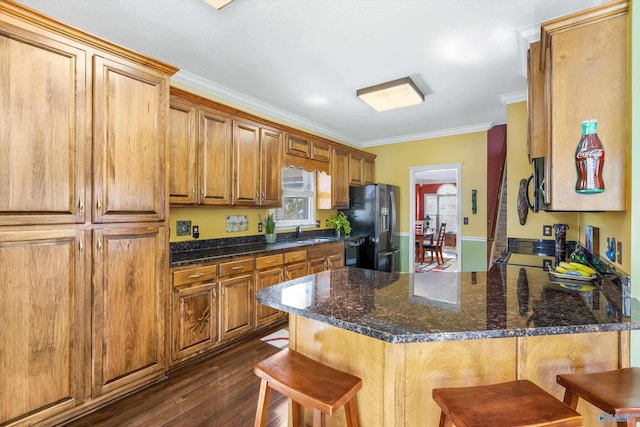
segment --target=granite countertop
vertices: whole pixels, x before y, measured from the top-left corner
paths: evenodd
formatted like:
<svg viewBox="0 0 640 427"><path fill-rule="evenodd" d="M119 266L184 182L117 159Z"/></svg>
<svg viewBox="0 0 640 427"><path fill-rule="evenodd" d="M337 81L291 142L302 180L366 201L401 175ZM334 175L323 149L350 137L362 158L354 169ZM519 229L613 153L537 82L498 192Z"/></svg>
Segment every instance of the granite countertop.
<svg viewBox="0 0 640 427"><path fill-rule="evenodd" d="M391 343L405 343L598 332L640 329L640 303L629 297L623 299L620 291L611 281L600 279L593 282L554 283L543 268L494 264L488 272L469 272L391 273L345 267L314 274L263 289L255 294L259 303L296 315L305 317Z"/></svg>
<svg viewBox="0 0 640 427"><path fill-rule="evenodd" d="M242 238L215 239L170 243L170 254L169 267L175 267L217 261L239 256L267 254L272 252L300 247L305 247L352 239L343 237L339 239L333 236L333 230L329 230L330 234L326 231L314 232L305 232L296 238L295 233L284 233L278 234L278 240L272 244L267 244L264 240L264 236L249 236Z"/></svg>

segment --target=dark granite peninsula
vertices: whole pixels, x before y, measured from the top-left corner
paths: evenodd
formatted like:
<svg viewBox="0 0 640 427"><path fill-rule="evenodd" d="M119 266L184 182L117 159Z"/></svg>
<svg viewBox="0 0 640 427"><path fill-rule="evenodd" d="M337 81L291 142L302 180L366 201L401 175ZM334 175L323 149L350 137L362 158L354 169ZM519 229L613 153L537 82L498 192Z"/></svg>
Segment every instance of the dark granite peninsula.
<svg viewBox="0 0 640 427"><path fill-rule="evenodd" d="M624 297L613 281L601 279L591 282L555 282L550 280L549 273L541 268L494 264L488 272L451 273L443 272L414 274L388 273L344 267L285 282L259 291L256 295L257 302L289 313L290 347L308 356L363 378L363 388L359 394L359 417L363 426L438 426L439 410L430 397L433 387L487 384L519 378L528 378L561 399L564 391L554 381L558 373L598 371L630 366L629 330L640 328L638 301ZM600 411L581 403L577 409L585 415L585 425L598 425Z"/></svg>

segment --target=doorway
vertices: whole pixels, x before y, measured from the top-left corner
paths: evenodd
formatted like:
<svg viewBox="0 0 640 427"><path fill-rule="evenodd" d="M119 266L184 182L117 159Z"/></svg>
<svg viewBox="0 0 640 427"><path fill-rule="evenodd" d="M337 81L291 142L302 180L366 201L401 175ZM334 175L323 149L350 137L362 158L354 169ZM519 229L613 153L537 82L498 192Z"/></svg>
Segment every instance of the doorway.
<svg viewBox="0 0 640 427"><path fill-rule="evenodd" d="M435 269L450 271L460 271L462 263L461 242L461 200L460 195L461 169L462 163L427 165L414 167L410 167L410 229L422 229L425 241L431 237L435 240L441 224L446 223L446 229L445 240L443 249L444 263L431 262L431 254L425 254L424 259L419 256L420 251L416 244L419 240L419 231L410 233L410 260L414 260L413 264L415 272L429 271Z"/></svg>

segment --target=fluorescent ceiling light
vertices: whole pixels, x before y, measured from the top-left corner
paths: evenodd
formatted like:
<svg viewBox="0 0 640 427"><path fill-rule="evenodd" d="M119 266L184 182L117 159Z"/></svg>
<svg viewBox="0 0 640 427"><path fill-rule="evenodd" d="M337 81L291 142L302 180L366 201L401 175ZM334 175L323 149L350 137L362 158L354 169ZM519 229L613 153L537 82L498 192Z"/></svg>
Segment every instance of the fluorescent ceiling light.
<svg viewBox="0 0 640 427"><path fill-rule="evenodd" d="M424 101L424 96L421 92L409 77L405 77L400 79L357 90L357 96L377 111L384 111L419 104Z"/></svg>
<svg viewBox="0 0 640 427"><path fill-rule="evenodd" d="M230 3L233 0L205 0L207 3L219 10L220 9Z"/></svg>

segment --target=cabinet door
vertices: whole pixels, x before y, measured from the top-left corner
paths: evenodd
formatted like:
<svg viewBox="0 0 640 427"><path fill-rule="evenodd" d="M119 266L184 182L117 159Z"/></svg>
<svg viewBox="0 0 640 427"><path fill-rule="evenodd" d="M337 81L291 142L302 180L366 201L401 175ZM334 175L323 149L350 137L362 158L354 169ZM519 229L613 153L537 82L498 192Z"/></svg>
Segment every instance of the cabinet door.
<svg viewBox="0 0 640 427"><path fill-rule="evenodd" d="M94 229L93 234L94 267L93 272L93 397L117 390L125 392L128 385L135 385L163 374L164 364L164 297L166 229L163 225L148 224Z"/></svg>
<svg viewBox="0 0 640 427"><path fill-rule="evenodd" d="M544 74L540 69L540 42L531 43L528 55L528 120L527 149L529 161L535 158L544 157L546 154L546 130L544 108Z"/></svg>
<svg viewBox="0 0 640 427"><path fill-rule="evenodd" d="M86 335L90 323L87 308L90 296L84 285L85 257L83 230L70 230L23 231L5 231L0 234L0 275L2 282L0 289L0 323L2 327L0 334L0 424L22 421L29 425L74 407L83 400L84 368L88 356Z"/></svg>
<svg viewBox="0 0 640 427"><path fill-rule="evenodd" d="M547 177L548 201L552 210L583 211L617 211L626 209L628 164L630 146L629 97L627 25L627 12L615 4L604 4L593 12L568 17L562 26L557 22L552 25L543 25L543 33L551 42L546 52L545 79L545 104L549 129L548 154L550 173ZM581 122L590 119L598 119L597 131L605 149L603 176L606 191L596 194L580 194L575 192L576 173L575 164L575 149L581 137Z"/></svg>
<svg viewBox="0 0 640 427"><path fill-rule="evenodd" d="M159 221L165 219L166 167L166 121L169 105L169 85L167 76L122 59L115 60L94 56L94 186L93 221L97 223L140 221Z"/></svg>
<svg viewBox="0 0 640 427"><path fill-rule="evenodd" d="M171 204L197 204L196 190L198 173L197 162L198 146L197 123L198 117L196 108L191 104L178 99L172 98L169 113L168 125L169 169L169 199Z"/></svg>
<svg viewBox="0 0 640 427"><path fill-rule="evenodd" d="M360 154L356 153L349 153L349 183L352 185L360 185L364 184L363 158Z"/></svg>
<svg viewBox="0 0 640 427"><path fill-rule="evenodd" d="M218 324L217 283L203 283L179 288L174 288L173 297L172 362L180 361L210 349L218 343Z"/></svg>
<svg viewBox="0 0 640 427"><path fill-rule="evenodd" d="M223 280L220 282L221 300L220 298L221 322L221 340L226 340L243 334L249 331L253 328L254 323L253 319L254 315L253 308L254 308L253 275L244 275Z"/></svg>
<svg viewBox="0 0 640 427"><path fill-rule="evenodd" d="M366 157L363 161L363 168L364 180L363 184L371 184L375 182L375 159L368 159Z"/></svg>
<svg viewBox="0 0 640 427"><path fill-rule="evenodd" d="M85 199L84 188L87 147L91 145L87 128L90 121L88 99L90 91L86 86L86 53L81 49L11 25L0 21L0 46L2 67L0 65L0 225L16 224L71 223L84 223Z"/></svg>
<svg viewBox="0 0 640 427"><path fill-rule="evenodd" d="M281 205L282 191L282 159L283 155L282 144L282 137L280 132L264 128L260 130L260 162L261 166L260 175L261 188L260 199L260 205L265 206L277 206Z"/></svg>
<svg viewBox="0 0 640 427"><path fill-rule="evenodd" d="M283 282L284 273L282 267L278 267L273 269L258 271L255 278L256 282L256 291ZM260 327L266 325L273 323L284 316L284 314L278 310L270 307L265 306L256 302L256 326Z"/></svg>
<svg viewBox="0 0 640 427"><path fill-rule="evenodd" d="M259 183L260 165L259 161L260 153L259 149L260 137L260 128L254 124L238 121L234 121L233 136L233 172L234 176L233 205L239 205L254 206L259 204Z"/></svg>
<svg viewBox="0 0 640 427"><path fill-rule="evenodd" d="M349 153L345 150L334 147L332 155L332 207L337 208L349 208Z"/></svg>
<svg viewBox="0 0 640 427"><path fill-rule="evenodd" d="M327 256L327 261L328 269L335 269L344 266L344 254L340 253L342 254L335 254L328 257Z"/></svg>
<svg viewBox="0 0 640 427"><path fill-rule="evenodd" d="M308 274L313 274L321 272L327 270L328 268L326 257L320 257L318 258L309 259L308 262Z"/></svg>
<svg viewBox="0 0 640 427"><path fill-rule="evenodd" d="M231 119L214 111L200 107L199 114L199 184L200 190L199 203L203 205L231 205L232 155L232 130Z"/></svg>
<svg viewBox="0 0 640 427"><path fill-rule="evenodd" d="M285 266L285 280L291 280L302 277L307 275L307 261L295 263Z"/></svg>
<svg viewBox="0 0 640 427"><path fill-rule="evenodd" d="M286 153L294 156L309 159L311 154L311 145L308 139L289 134L286 134L285 140L286 140L285 147Z"/></svg>

